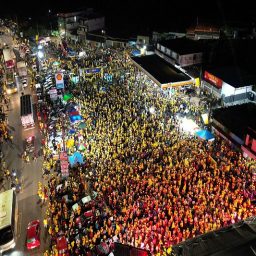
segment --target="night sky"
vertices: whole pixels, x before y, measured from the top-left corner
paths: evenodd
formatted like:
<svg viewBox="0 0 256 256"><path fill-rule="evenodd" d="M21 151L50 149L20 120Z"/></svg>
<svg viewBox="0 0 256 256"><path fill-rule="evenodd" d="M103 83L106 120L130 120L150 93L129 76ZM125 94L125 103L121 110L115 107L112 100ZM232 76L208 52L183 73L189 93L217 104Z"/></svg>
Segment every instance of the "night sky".
<svg viewBox="0 0 256 256"><path fill-rule="evenodd" d="M94 0L90 1L80 0L36 0L32 1L26 0L15 0L11 1L5 1L5 5L0 8L1 13L22 16L40 17L46 17L47 12L50 8L54 12L73 10L79 9L79 7L92 7L106 15L107 26L117 29L146 31L150 31L154 29L178 29L185 28L194 23L196 23L197 19L201 22L215 23L221 25L230 23L243 22L256 23L256 8L252 6L253 1L246 0L240 1L232 1L228 0L224 1L219 0L207 1L201 1L161 0L126 1L122 0Z"/></svg>

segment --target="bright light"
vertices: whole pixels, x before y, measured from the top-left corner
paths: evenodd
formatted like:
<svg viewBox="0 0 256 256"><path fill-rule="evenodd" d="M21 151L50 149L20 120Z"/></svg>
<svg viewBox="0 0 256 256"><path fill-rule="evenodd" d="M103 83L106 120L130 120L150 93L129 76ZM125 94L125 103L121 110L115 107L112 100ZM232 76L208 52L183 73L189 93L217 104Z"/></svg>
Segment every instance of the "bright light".
<svg viewBox="0 0 256 256"><path fill-rule="evenodd" d="M149 112L152 114L156 113L155 112L155 108L153 106L149 108Z"/></svg>
<svg viewBox="0 0 256 256"><path fill-rule="evenodd" d="M80 51L82 52L79 52L79 57L81 57L85 56L85 52L84 51Z"/></svg>
<svg viewBox="0 0 256 256"><path fill-rule="evenodd" d="M77 20L77 17L75 15L74 17L74 22L78 21Z"/></svg>
<svg viewBox="0 0 256 256"><path fill-rule="evenodd" d="M44 56L44 53L42 51L38 51L38 56L41 60Z"/></svg>
<svg viewBox="0 0 256 256"><path fill-rule="evenodd" d="M198 129L199 131L199 127L198 126L193 120L185 118L181 118L179 119L180 121L180 127L184 130L182 131L192 134L194 134Z"/></svg>
<svg viewBox="0 0 256 256"><path fill-rule="evenodd" d="M40 45L38 45L38 49L40 50L44 48L43 47L40 43Z"/></svg>
<svg viewBox="0 0 256 256"><path fill-rule="evenodd" d="M146 50L146 45L144 45L143 48L143 50Z"/></svg>

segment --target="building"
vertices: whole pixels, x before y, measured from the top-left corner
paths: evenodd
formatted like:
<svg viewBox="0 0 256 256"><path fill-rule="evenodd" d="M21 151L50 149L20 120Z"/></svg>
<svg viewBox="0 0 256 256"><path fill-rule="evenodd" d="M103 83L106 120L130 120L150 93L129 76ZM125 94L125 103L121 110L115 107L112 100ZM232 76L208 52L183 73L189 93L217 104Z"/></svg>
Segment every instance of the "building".
<svg viewBox="0 0 256 256"><path fill-rule="evenodd" d="M254 216L245 220L229 226L222 228L218 230L209 232L205 234L187 240L173 246L172 249L172 255L177 256L207 256L239 256L243 255L250 256L256 255L255 253L256 231L256 220Z"/></svg>
<svg viewBox="0 0 256 256"><path fill-rule="evenodd" d="M211 68L204 71L202 80L201 87L208 91L212 94L217 98L221 98L224 104L230 104L230 103L234 104L242 100L247 101L245 100L251 99L249 100L254 100L254 98L250 99L249 97L252 92L252 88L256 81L255 77L246 71L240 68L232 66L223 66L225 67Z"/></svg>
<svg viewBox="0 0 256 256"><path fill-rule="evenodd" d="M231 143L235 145L242 150L244 156L256 159L256 104L251 102L244 104L236 105L222 108L214 109L212 115L212 126L215 132Z"/></svg>
<svg viewBox="0 0 256 256"><path fill-rule="evenodd" d="M194 80L178 69L174 66L167 62L163 59L156 55L145 55L147 56L134 57L130 58L136 67L144 73L153 81L163 89L172 88L179 88L183 86L189 86L194 84Z"/></svg>
<svg viewBox="0 0 256 256"><path fill-rule="evenodd" d="M99 14L93 13L91 13L80 18L79 21L79 26L77 30L77 33L79 37L79 40L85 40L86 38L87 33L89 33L95 31L100 31L103 37L105 33L105 17Z"/></svg>
<svg viewBox="0 0 256 256"><path fill-rule="evenodd" d="M203 53L199 44L196 42L192 40L184 38L178 38L180 39L175 39L159 42L158 41L157 46L155 52L155 53L162 58L173 65L178 65L176 66L184 67L198 64L202 63Z"/></svg>
<svg viewBox="0 0 256 256"><path fill-rule="evenodd" d="M105 17L95 12L92 8L88 8L88 9L80 11L75 12L63 13L59 13L57 14L58 20L58 25L59 31L61 36L67 38L71 38L75 36L79 39L82 40L86 38L86 33L98 30L102 31L103 30L104 32L105 24Z"/></svg>
<svg viewBox="0 0 256 256"><path fill-rule="evenodd" d="M200 24L196 24L198 25L191 26L191 27L187 29L186 36L188 38L193 40L206 39L219 39L220 37L220 28L217 27L212 25Z"/></svg>
<svg viewBox="0 0 256 256"><path fill-rule="evenodd" d="M79 26L79 18L85 14L85 11L76 11L78 12L63 13L59 13L57 14L58 20L58 26L59 32L61 36L67 38L71 37L72 33L76 32Z"/></svg>
<svg viewBox="0 0 256 256"><path fill-rule="evenodd" d="M160 41L168 40L173 39L182 38L186 36L186 33L180 32L161 32L163 33L159 32L153 31L152 36L152 40L154 44L155 42L155 44Z"/></svg>

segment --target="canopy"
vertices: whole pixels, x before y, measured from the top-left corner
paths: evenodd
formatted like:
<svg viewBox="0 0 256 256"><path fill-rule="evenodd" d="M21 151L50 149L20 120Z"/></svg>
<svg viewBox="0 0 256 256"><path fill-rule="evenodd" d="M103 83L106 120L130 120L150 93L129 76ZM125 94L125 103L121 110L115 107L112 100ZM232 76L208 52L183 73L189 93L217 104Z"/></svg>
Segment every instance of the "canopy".
<svg viewBox="0 0 256 256"><path fill-rule="evenodd" d="M86 123L82 122L77 126L81 129L84 129L86 127Z"/></svg>
<svg viewBox="0 0 256 256"><path fill-rule="evenodd" d="M60 64L60 62L56 61L55 61L51 64L56 66Z"/></svg>
<svg viewBox="0 0 256 256"><path fill-rule="evenodd" d="M82 116L78 115L72 115L74 116L70 116L70 121L73 123L77 121L81 121L82 120Z"/></svg>
<svg viewBox="0 0 256 256"><path fill-rule="evenodd" d="M72 97L73 99L73 95L69 93L65 94L63 96L63 101L67 101L71 99Z"/></svg>
<svg viewBox="0 0 256 256"><path fill-rule="evenodd" d="M86 148L85 144L80 144L78 148L78 150L81 150L82 151L86 149Z"/></svg>
<svg viewBox="0 0 256 256"><path fill-rule="evenodd" d="M198 137L203 139L205 140L209 140L214 139L214 136L210 131L206 130L200 130L195 133Z"/></svg>
<svg viewBox="0 0 256 256"><path fill-rule="evenodd" d="M73 166L77 163L83 164L84 163L82 154L79 152L75 152L74 154L69 157L69 162L71 166Z"/></svg>
<svg viewBox="0 0 256 256"><path fill-rule="evenodd" d="M74 129L70 129L69 132L69 134L74 134L76 131Z"/></svg>

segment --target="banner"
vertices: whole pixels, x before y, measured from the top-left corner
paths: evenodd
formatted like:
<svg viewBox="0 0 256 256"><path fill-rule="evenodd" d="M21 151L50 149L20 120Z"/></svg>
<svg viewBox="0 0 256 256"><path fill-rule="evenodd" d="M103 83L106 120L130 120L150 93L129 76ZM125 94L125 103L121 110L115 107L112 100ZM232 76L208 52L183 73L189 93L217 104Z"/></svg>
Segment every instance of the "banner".
<svg viewBox="0 0 256 256"><path fill-rule="evenodd" d="M222 87L222 82L223 84L222 80L218 78L210 73L206 71L205 70L204 77L205 79L212 84L215 85L216 88L221 89Z"/></svg>
<svg viewBox="0 0 256 256"><path fill-rule="evenodd" d="M55 74L56 88L59 89L64 89L64 84L63 73L60 72Z"/></svg>

